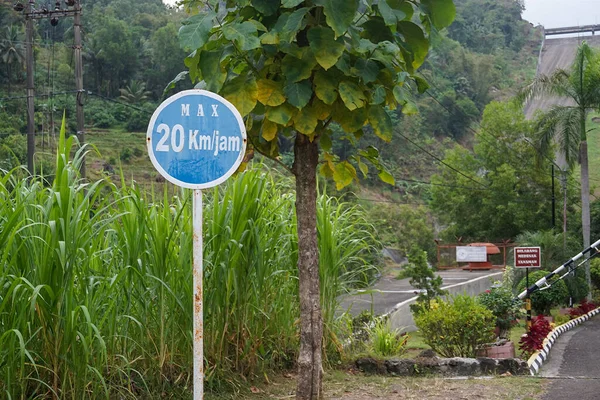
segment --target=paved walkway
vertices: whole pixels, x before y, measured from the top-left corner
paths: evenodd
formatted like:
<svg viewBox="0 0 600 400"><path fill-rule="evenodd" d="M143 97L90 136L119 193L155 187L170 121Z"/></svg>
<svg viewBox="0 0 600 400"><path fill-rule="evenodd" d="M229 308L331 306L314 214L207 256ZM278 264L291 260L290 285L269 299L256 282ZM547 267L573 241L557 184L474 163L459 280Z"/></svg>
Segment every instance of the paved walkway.
<svg viewBox="0 0 600 400"><path fill-rule="evenodd" d="M341 311L345 311L349 310L351 314L356 315L365 310L373 310L374 314L379 315L384 314L390 311L399 303L416 296L417 294L415 290L409 283L409 279L405 279L399 280L391 276L383 276L374 286L366 290L366 293L351 294L344 297L341 303ZM443 278L443 286L447 286L462 283L483 276L499 273L501 270L471 271L458 270L447 270L436 273ZM494 279L498 280L502 278L500 275Z"/></svg>
<svg viewBox="0 0 600 400"><path fill-rule="evenodd" d="M552 382L542 400L561 400L565 399L592 400L600 399L600 316L595 316L572 330L560 336L550 351L549 357L540 370L540 376L550 378Z"/></svg>

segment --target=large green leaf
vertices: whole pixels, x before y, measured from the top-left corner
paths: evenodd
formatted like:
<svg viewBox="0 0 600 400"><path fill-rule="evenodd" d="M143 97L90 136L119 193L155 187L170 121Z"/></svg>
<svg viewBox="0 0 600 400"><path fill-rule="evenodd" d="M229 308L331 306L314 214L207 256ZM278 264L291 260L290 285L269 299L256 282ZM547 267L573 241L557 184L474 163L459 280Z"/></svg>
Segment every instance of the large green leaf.
<svg viewBox="0 0 600 400"><path fill-rule="evenodd" d="M232 23L228 24L223 27L223 34L225 38L234 42L241 51L248 51L260 47L260 41L257 35L257 27L250 22L246 21L241 23Z"/></svg>
<svg viewBox="0 0 600 400"><path fill-rule="evenodd" d="M362 54L372 53L378 46L374 43L367 39L362 38L357 41L357 42L354 48L352 49Z"/></svg>
<svg viewBox="0 0 600 400"><path fill-rule="evenodd" d="M271 141L276 137L278 130L278 125L275 123L265 118L263 121L261 132L261 136L267 141Z"/></svg>
<svg viewBox="0 0 600 400"><path fill-rule="evenodd" d="M258 90L255 78L251 75L242 75L233 79L225 84L221 94L235 106L242 116L246 116L256 107Z"/></svg>
<svg viewBox="0 0 600 400"><path fill-rule="evenodd" d="M275 45L280 43L280 37L279 33L282 32L286 24L290 14L288 13L284 13L279 16L277 21L271 30L267 32L260 37L261 44L270 44Z"/></svg>
<svg viewBox="0 0 600 400"><path fill-rule="evenodd" d="M391 185L395 185L395 180L393 176L388 172L384 170L381 170L378 175L379 177L382 181Z"/></svg>
<svg viewBox="0 0 600 400"><path fill-rule="evenodd" d="M261 79L257 81L258 92L257 97L258 101L267 106L277 106L284 103L286 99L283 92L283 86L280 82L276 82L272 80L268 79Z"/></svg>
<svg viewBox="0 0 600 400"><path fill-rule="evenodd" d="M287 8L293 8L304 1L305 0L283 0L282 3L282 7Z"/></svg>
<svg viewBox="0 0 600 400"><path fill-rule="evenodd" d="M268 108L265 115L267 119L278 124L283 126L287 125L292 118L293 118L297 111L293 106L287 103L284 103L276 107L272 107Z"/></svg>
<svg viewBox="0 0 600 400"><path fill-rule="evenodd" d="M337 102L334 107L333 113L333 117L336 122L340 125L345 132L355 132L363 128L363 127L367 121L367 110L365 107L351 111L346 108L341 102Z"/></svg>
<svg viewBox="0 0 600 400"><path fill-rule="evenodd" d="M392 138L392 132L393 128L391 119L387 113L384 107L380 106L371 106L369 110L368 117L369 122L373 128L374 132L378 137L387 142L390 142Z"/></svg>
<svg viewBox="0 0 600 400"><path fill-rule="evenodd" d="M361 59L363 58L357 60L355 67L357 71L359 76L362 78L364 83L367 84L376 80L379 74L380 69L379 65L376 61L367 59Z"/></svg>
<svg viewBox="0 0 600 400"><path fill-rule="evenodd" d="M252 6L263 15L268 16L272 15L276 13L281 3L281 0L252 0Z"/></svg>
<svg viewBox="0 0 600 400"><path fill-rule="evenodd" d="M197 80L201 79L201 72L199 68L200 50L194 50L191 54L184 59L184 64L189 70L189 76L193 84L198 81Z"/></svg>
<svg viewBox="0 0 600 400"><path fill-rule="evenodd" d="M382 85L376 85L372 91L371 94L371 99L370 104L376 105L381 104L386 100L386 91L384 86Z"/></svg>
<svg viewBox="0 0 600 400"><path fill-rule="evenodd" d="M308 80L304 80L304 81L292 83L284 87L284 92L290 104L300 109L306 106L310 100L313 94L311 82Z"/></svg>
<svg viewBox="0 0 600 400"><path fill-rule="evenodd" d="M303 57L300 59L291 55L286 55L281 62L282 73L285 75L288 82L296 82L307 79L311 76L312 70L317 64L317 62L309 48L303 48Z"/></svg>
<svg viewBox="0 0 600 400"><path fill-rule="evenodd" d="M213 92L219 92L221 89L227 77L227 74L220 64L222 51L201 51L199 61L199 66L202 73L202 76L207 85L206 89Z"/></svg>
<svg viewBox="0 0 600 400"><path fill-rule="evenodd" d="M355 168L348 161L344 161L337 164L333 173L333 178L336 184L337 190L340 190L352 183L353 180L357 177L357 173Z"/></svg>
<svg viewBox="0 0 600 400"><path fill-rule="evenodd" d="M215 12L209 11L195 15L184 21L182 26L179 31L179 39L180 45L183 49L194 50L202 47L207 43L213 24L213 20L216 16Z"/></svg>
<svg viewBox="0 0 600 400"><path fill-rule="evenodd" d="M393 34L389 27L387 26L382 18L378 17L374 17L365 22L362 26L364 30L363 34L365 38L376 44L380 42L386 41L394 43L395 39Z"/></svg>
<svg viewBox="0 0 600 400"><path fill-rule="evenodd" d="M294 128L299 132L312 138L314 137L316 128L318 123L318 110L311 106L302 108L294 118Z"/></svg>
<svg viewBox="0 0 600 400"><path fill-rule="evenodd" d="M389 26L393 26L399 21L406 19L407 15L400 7L400 3L397 1L379 0L378 5L379 11L384 20L385 24Z"/></svg>
<svg viewBox="0 0 600 400"><path fill-rule="evenodd" d="M368 165L364 163L360 160L360 158L359 156L357 162L359 168L363 174L363 178L367 178L368 174Z"/></svg>
<svg viewBox="0 0 600 400"><path fill-rule="evenodd" d="M430 86L426 79L420 76L416 75L412 77L414 78L416 85L417 83L417 88L419 93L424 93Z"/></svg>
<svg viewBox="0 0 600 400"><path fill-rule="evenodd" d="M342 100L348 109L351 111L364 106L366 101L366 97L364 93L358 85L352 82L348 81L342 81L338 87L339 93Z"/></svg>
<svg viewBox="0 0 600 400"><path fill-rule="evenodd" d="M335 39L333 30L327 27L317 26L309 30L307 34L310 46L318 63L326 70L335 65L345 50L344 42L342 38Z"/></svg>
<svg viewBox="0 0 600 400"><path fill-rule="evenodd" d="M320 146L323 151L327 152L331 151L332 147L332 142L330 132L329 130L325 130L320 136L319 142Z"/></svg>
<svg viewBox="0 0 600 400"><path fill-rule="evenodd" d="M423 30L417 25L411 22L403 21L397 24L398 31L403 37L405 42L408 46L408 50L412 56L412 66L415 70L420 67L424 61L429 50L429 41L425 36Z"/></svg>
<svg viewBox="0 0 600 400"><path fill-rule="evenodd" d="M386 0L387 3L394 11L399 20L406 20L411 21L414 14L414 8L412 3L406 0ZM405 14L404 18L400 18L401 14Z"/></svg>
<svg viewBox="0 0 600 400"><path fill-rule="evenodd" d="M280 40L286 42L292 42L300 29L302 28L303 24L304 17L310 9L305 7L306 8L301 8L291 13L287 19L285 25L279 33Z"/></svg>
<svg viewBox="0 0 600 400"><path fill-rule="evenodd" d="M171 90L174 89L177 83L185 79L189 76L189 71L183 71L179 73L178 73L176 77L170 82L167 85L163 90L163 94L165 94Z"/></svg>
<svg viewBox="0 0 600 400"><path fill-rule="evenodd" d="M322 6L326 17L327 24L334 30L336 37L343 36L353 22L359 6L359 0L316 0L315 4Z"/></svg>
<svg viewBox="0 0 600 400"><path fill-rule="evenodd" d="M421 3L431 15L431 17L433 24L437 29L441 29L449 26L453 22L456 15L456 10L455 5L453 0L421 0Z"/></svg>

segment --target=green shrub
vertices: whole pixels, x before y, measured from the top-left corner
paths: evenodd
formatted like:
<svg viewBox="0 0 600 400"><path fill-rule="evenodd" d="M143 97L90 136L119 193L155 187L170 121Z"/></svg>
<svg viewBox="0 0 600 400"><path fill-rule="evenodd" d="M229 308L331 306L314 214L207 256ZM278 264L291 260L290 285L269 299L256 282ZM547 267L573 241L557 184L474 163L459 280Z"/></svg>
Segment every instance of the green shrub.
<svg viewBox="0 0 600 400"><path fill-rule="evenodd" d="M120 160L121 160L126 163L130 163L128 162L130 161L132 156L132 152L130 148L126 147L120 152Z"/></svg>
<svg viewBox="0 0 600 400"><path fill-rule="evenodd" d="M569 293L566 284L562 279L553 283L549 289L535 291L531 296L532 308L536 314L549 315L551 308L568 302ZM540 279L547 275L546 271L539 270L529 274L529 284L530 286ZM526 289L526 278L523 278L517 288L519 293Z"/></svg>
<svg viewBox="0 0 600 400"><path fill-rule="evenodd" d="M20 165L26 163L27 153L26 135L18 134L10 135L2 139L0 137L0 169L7 171Z"/></svg>
<svg viewBox="0 0 600 400"><path fill-rule="evenodd" d="M135 147L133 150L133 156L136 157L140 157L144 155L144 153L139 147Z"/></svg>
<svg viewBox="0 0 600 400"><path fill-rule="evenodd" d="M0 112L0 134L5 135L16 135L20 133L21 128L26 125L25 121L17 115L12 115L8 113L4 112Z"/></svg>
<svg viewBox="0 0 600 400"><path fill-rule="evenodd" d="M150 111L150 113L143 111L133 110L135 111L131 112L126 122L126 129L131 132L142 132L146 130L148 126L149 121L152 114Z"/></svg>
<svg viewBox="0 0 600 400"><path fill-rule="evenodd" d="M495 318L493 314L475 298L465 295L453 296L452 301L435 301L429 310L424 310L415 316L415 323L422 334L425 342L435 351L444 357L475 357L478 349L494 340L494 326Z"/></svg>
<svg viewBox="0 0 600 400"><path fill-rule="evenodd" d="M553 315L554 321L555 326L559 326L564 324L570 321L571 319L569 315L567 314L562 314L556 313L556 315Z"/></svg>
<svg viewBox="0 0 600 400"><path fill-rule="evenodd" d="M402 354L406 351L406 346L409 336L406 334L401 334L398 329L392 329L388 321L383 320L379 320L369 331L371 342L373 352L377 355L385 357L394 356L398 356Z"/></svg>
<svg viewBox="0 0 600 400"><path fill-rule="evenodd" d="M98 128L110 128L116 125L117 121L110 113L105 111L100 111L102 112L98 112L90 118L93 125Z"/></svg>
<svg viewBox="0 0 600 400"><path fill-rule="evenodd" d="M479 300L486 308L492 312L496 319L496 327L499 328L499 332L498 337L508 339L510 330L516 320L520 316L521 302L520 300L515 301L515 297L510 289L503 286L499 286L486 291L479 296Z"/></svg>

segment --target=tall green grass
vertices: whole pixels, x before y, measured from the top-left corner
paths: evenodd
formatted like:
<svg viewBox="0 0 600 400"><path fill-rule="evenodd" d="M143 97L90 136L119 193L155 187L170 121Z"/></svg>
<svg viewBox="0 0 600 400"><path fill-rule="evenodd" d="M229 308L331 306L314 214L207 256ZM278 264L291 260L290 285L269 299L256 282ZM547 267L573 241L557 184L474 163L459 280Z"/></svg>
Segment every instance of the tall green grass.
<svg viewBox="0 0 600 400"><path fill-rule="evenodd" d="M20 169L0 174L0 398L21 399L106 399L162 398L165 393L174 398L191 398L192 349L191 192L182 189L175 197L160 189L147 194L123 179L118 185L105 180L90 183L80 179L77 171L86 148L76 150L73 138L65 139L63 127L52 184L37 176L22 180ZM236 376L246 376L294 364L298 339L298 314L294 199L268 173L256 167L205 194L204 223L204 260L205 360L209 388L234 381ZM319 230L324 313L332 338L337 296L352 285L364 284L371 267L366 257L376 243L360 212L323 195L319 201Z"/></svg>

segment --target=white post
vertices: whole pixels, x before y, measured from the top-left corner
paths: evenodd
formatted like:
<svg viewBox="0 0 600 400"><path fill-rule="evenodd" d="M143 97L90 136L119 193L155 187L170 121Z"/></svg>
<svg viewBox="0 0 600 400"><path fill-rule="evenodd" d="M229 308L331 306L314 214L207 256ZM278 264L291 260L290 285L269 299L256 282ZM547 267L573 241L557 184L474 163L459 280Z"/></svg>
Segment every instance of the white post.
<svg viewBox="0 0 600 400"><path fill-rule="evenodd" d="M203 381L204 377L203 360L203 303L202 292L203 257L202 218L202 191L196 188L193 192L193 297L193 317L193 374L194 400L203 400Z"/></svg>

